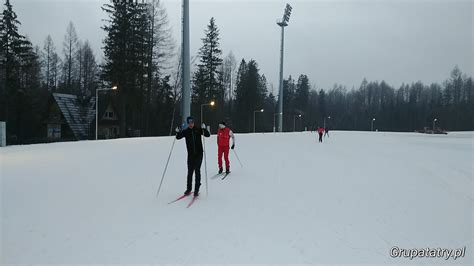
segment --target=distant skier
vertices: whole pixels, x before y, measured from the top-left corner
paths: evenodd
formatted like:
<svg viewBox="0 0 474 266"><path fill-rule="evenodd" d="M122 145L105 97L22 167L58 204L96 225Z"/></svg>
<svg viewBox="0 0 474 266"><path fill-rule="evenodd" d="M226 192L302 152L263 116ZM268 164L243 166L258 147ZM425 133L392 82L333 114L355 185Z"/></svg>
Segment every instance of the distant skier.
<svg viewBox="0 0 474 266"><path fill-rule="evenodd" d="M325 134L324 132L324 136L330 137L329 136L329 127L326 127L324 130Z"/></svg>
<svg viewBox="0 0 474 266"><path fill-rule="evenodd" d="M217 133L218 155L218 159L219 173L220 175L223 171L222 160L222 155L224 155L225 164L226 168L226 174L230 173L229 149L229 142L230 138L232 138L232 145L230 148L234 150L235 144L235 138L233 132L227 127L225 122L220 122L219 124L219 128Z"/></svg>
<svg viewBox="0 0 474 266"><path fill-rule="evenodd" d="M317 131L319 135L319 141L321 144L323 135L324 131L324 128L320 127L318 127Z"/></svg>
<svg viewBox="0 0 474 266"><path fill-rule="evenodd" d="M201 137L203 135L206 137L210 137L210 133L206 128L204 122L201 128L195 127L193 117L189 117L186 119L187 125L185 123L180 131L179 127L176 128L176 139L181 139L184 137L186 140L187 154L187 165L188 169L187 180L187 188L184 194L189 195L192 189L192 180L193 172L195 172L195 183L194 196L199 196L199 189L201 185L201 175L200 170L202 162L203 156L203 149Z"/></svg>

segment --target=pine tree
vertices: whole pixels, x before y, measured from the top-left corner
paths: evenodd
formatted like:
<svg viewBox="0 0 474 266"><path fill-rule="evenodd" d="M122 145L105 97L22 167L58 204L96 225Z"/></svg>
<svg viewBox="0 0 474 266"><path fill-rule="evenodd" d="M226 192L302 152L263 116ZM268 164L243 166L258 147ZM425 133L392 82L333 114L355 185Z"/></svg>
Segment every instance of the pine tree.
<svg viewBox="0 0 474 266"><path fill-rule="evenodd" d="M1 39L0 48L3 59L2 66L4 70L3 80L1 89L0 114L0 120L7 122L7 138L14 142L22 142L34 133L32 127L34 121L28 122L32 116L32 112L37 112L38 110L32 108L31 99L32 92L39 88L40 66L37 54L33 48L31 42L19 33L18 27L20 23L9 0L6 0L4 9L2 13L2 20L0 24L0 33Z"/></svg>
<svg viewBox="0 0 474 266"><path fill-rule="evenodd" d="M237 127L233 129L239 132L244 132L248 130L245 125L246 123L245 118L245 114L247 110L246 102L250 97L247 92L248 66L244 59L242 59L239 65L237 74L236 83L234 94L235 95L234 102L233 118L235 126Z"/></svg>
<svg viewBox="0 0 474 266"><path fill-rule="evenodd" d="M202 37L203 45L199 51L200 62L196 71L193 77L193 108L195 112L198 112L201 104L210 102L212 100L217 101L216 112L209 113L206 120L207 122L212 121L211 126L213 126L218 118L222 118L224 99L224 88L222 84L221 73L222 58L221 57L222 52L219 47L219 31L215 23L214 18L211 18L206 30L204 39Z"/></svg>
<svg viewBox="0 0 474 266"><path fill-rule="evenodd" d="M75 57L76 51L78 44L78 39L74 25L72 22L69 22L68 27L67 25L66 33L64 37L63 48L64 58L65 58L63 67L64 71L64 76L65 80L64 81L65 89L70 92L77 92L73 86L74 77L74 73L76 65L76 61Z"/></svg>
<svg viewBox="0 0 474 266"><path fill-rule="evenodd" d="M58 56L56 52L56 48L52 39L49 34L45 40L42 55L43 78L44 77L43 83L45 87L49 90L55 87L55 77L57 73Z"/></svg>
<svg viewBox="0 0 474 266"><path fill-rule="evenodd" d="M139 11L134 5L130 5L124 2L115 2L112 4L105 4L102 9L106 12L109 17L108 23L102 27L106 32L106 37L104 41L104 49L105 63L103 67L103 79L107 82L109 87L118 86L118 102L120 117L120 133L121 137L125 137L128 128L132 126L133 121L129 118L136 109L137 98L142 98L137 96L137 78L141 71L135 67L141 62L143 64L145 58L140 58L140 54L136 52L139 40L137 32L141 29L135 27Z"/></svg>
<svg viewBox="0 0 474 266"><path fill-rule="evenodd" d="M221 56L222 52L219 47L219 31L215 23L215 19L211 17L209 24L205 33L206 37L202 39L204 45L200 48L199 55L200 59L200 63L197 67L204 69L202 70L205 74L205 80L207 88L206 91L206 98L209 100L219 95L219 87L220 83L218 82L220 74L219 67L222 63Z"/></svg>
<svg viewBox="0 0 474 266"><path fill-rule="evenodd" d="M251 132L253 129L253 111L263 109L265 105L265 99L267 95L267 89L266 78L260 75L258 65L255 60L251 60L247 63L243 58L238 70L235 94L235 104L234 102L235 110L232 112L236 127L236 131L241 132Z"/></svg>
<svg viewBox="0 0 474 266"><path fill-rule="evenodd" d="M308 103L310 87L308 77L305 75L300 75L297 82L296 86L295 97L295 105L297 110L301 113L306 113L308 110Z"/></svg>
<svg viewBox="0 0 474 266"><path fill-rule="evenodd" d="M118 104L120 111L120 125L122 138L126 135L126 129L140 129L141 133L148 136L151 119L157 119L149 115L151 106L156 103L152 99L157 96L158 91L163 84L162 73L169 57L172 42L169 32L165 10L159 4L158 0L151 4L130 4L126 2L116 2L112 4L105 4L102 9L109 15L108 23L103 27L107 35L104 41L104 46L105 63L103 69L103 78L109 86L118 86Z"/></svg>
<svg viewBox="0 0 474 266"><path fill-rule="evenodd" d="M283 116L283 130L292 131L293 129L293 119L296 112L295 111L295 95L296 87L295 82L291 75L290 75L288 79L284 79L283 82L283 111L284 109Z"/></svg>
<svg viewBox="0 0 474 266"><path fill-rule="evenodd" d="M84 92L85 95L89 96L94 95L96 89L98 85L98 75L99 71L98 66L96 62L95 56L87 40L83 45L81 50L82 52L81 61L81 66L82 72L81 81Z"/></svg>

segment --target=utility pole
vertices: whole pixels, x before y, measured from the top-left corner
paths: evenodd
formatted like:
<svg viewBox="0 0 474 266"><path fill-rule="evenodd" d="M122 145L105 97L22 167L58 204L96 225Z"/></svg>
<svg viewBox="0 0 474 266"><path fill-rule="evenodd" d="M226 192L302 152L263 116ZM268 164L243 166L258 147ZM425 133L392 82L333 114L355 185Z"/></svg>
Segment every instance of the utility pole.
<svg viewBox="0 0 474 266"><path fill-rule="evenodd" d="M183 123L189 115L190 117L190 111L191 103L190 99L191 95L190 91L191 87L190 82L190 45L189 14L189 0L183 0L182 13L182 104L181 109L182 119Z"/></svg>

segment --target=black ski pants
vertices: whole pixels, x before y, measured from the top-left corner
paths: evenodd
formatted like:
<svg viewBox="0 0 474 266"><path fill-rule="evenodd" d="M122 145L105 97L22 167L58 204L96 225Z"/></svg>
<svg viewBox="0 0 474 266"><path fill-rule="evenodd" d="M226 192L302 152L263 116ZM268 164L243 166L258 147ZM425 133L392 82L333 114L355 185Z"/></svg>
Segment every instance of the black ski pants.
<svg viewBox="0 0 474 266"><path fill-rule="evenodd" d="M199 192L199 189L201 185L201 174L200 170L202 162L203 157L203 153L199 153L195 154L188 154L187 163L188 168L187 181L187 190L190 191L192 190L192 178L194 172L195 174L195 192Z"/></svg>

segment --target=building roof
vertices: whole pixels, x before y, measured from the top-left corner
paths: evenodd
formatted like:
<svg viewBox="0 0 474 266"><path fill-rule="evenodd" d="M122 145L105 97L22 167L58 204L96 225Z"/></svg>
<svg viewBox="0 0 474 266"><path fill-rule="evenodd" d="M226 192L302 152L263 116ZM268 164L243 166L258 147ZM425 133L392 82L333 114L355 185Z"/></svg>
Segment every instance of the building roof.
<svg viewBox="0 0 474 266"><path fill-rule="evenodd" d="M61 111L65 119L72 131L76 138L76 139L80 140L87 139L89 135L89 130L91 122L95 120L95 98L91 97L89 101L83 101L75 95L66 94L58 93L53 93L53 96Z"/></svg>

